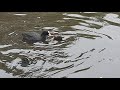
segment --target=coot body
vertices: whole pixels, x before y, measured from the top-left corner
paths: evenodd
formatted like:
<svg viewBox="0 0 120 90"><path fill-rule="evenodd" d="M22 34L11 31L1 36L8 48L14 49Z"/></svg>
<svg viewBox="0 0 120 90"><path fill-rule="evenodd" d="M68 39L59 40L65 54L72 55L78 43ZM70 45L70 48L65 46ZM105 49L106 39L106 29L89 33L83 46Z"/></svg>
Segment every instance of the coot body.
<svg viewBox="0 0 120 90"><path fill-rule="evenodd" d="M47 37L49 34L49 32L47 31L42 31L41 33L33 32L28 32L22 33L23 39L21 40L30 44L32 44L36 42L45 42Z"/></svg>

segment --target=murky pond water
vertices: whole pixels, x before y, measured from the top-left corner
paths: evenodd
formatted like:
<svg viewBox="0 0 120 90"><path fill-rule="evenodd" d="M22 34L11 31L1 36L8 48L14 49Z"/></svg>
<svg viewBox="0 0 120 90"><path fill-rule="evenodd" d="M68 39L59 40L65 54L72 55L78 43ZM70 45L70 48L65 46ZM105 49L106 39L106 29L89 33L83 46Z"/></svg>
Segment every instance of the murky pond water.
<svg viewBox="0 0 120 90"><path fill-rule="evenodd" d="M119 72L120 64L120 13L118 12L63 12L0 12L0 77L3 78L59 78L101 78L99 77L108 78L113 78L120 77L120 70ZM49 30L57 32L63 37L63 41L59 42L54 40L49 40L49 43L47 44L37 42L32 45L30 45L22 41L22 36L21 34L27 31L34 31L36 32L42 29Z"/></svg>

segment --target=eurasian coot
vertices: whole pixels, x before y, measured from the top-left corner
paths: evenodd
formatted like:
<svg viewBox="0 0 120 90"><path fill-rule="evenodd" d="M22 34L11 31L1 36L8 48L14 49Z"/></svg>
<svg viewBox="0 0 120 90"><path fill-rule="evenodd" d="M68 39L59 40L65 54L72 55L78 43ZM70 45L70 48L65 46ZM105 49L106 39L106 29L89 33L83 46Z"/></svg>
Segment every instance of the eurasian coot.
<svg viewBox="0 0 120 90"><path fill-rule="evenodd" d="M30 44L32 44L38 42L45 42L48 35L49 36L50 35L49 31L42 31L41 33L33 32L28 32L22 33L23 39L21 40Z"/></svg>

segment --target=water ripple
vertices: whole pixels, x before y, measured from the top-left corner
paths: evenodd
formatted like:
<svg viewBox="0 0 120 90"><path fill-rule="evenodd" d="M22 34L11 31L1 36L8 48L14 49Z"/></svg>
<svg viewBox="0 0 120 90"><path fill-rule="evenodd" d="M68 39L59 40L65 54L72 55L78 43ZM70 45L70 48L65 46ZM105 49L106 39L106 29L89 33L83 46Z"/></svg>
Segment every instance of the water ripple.
<svg viewBox="0 0 120 90"><path fill-rule="evenodd" d="M3 13L1 11L0 18L0 30L0 77L33 78L66 78L73 77L77 78L86 77L98 77L96 78L103 77L119 77L120 73L118 69L120 65L119 66L120 60L120 54L119 56L120 50L119 51L120 43L120 21L119 17L120 13L118 12L114 13L114 12L107 13L109 12L58 12L60 13L52 12L41 12L19 13L15 12ZM54 33L55 31L55 35L59 35L63 37L63 41L59 42L54 40L54 39L49 37L47 38L48 44L38 42L31 45L26 43L22 42L22 38L21 33L28 31L40 31L44 29Z"/></svg>

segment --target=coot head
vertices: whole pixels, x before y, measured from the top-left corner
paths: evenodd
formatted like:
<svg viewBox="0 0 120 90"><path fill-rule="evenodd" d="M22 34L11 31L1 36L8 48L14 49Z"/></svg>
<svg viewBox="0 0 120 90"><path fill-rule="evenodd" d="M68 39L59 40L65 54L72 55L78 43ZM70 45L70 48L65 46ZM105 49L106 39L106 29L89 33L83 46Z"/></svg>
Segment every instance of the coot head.
<svg viewBox="0 0 120 90"><path fill-rule="evenodd" d="M50 36L51 35L49 31L43 31L41 34L41 36Z"/></svg>

